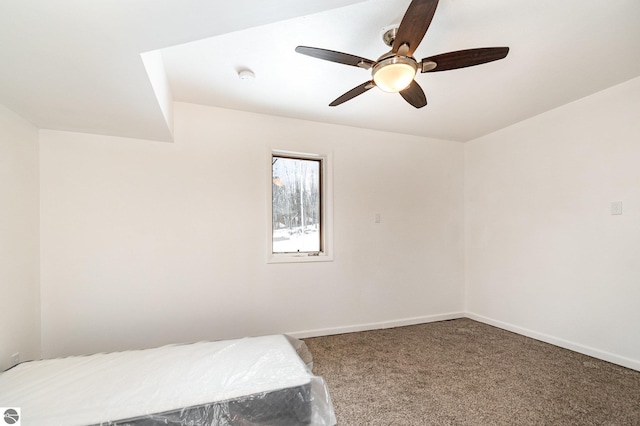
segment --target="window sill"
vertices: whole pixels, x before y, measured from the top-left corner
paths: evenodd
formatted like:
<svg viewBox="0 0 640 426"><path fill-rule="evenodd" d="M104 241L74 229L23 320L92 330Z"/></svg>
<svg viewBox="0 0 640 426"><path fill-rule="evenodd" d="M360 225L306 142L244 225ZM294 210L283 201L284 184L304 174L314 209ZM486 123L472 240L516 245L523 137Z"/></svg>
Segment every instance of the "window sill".
<svg viewBox="0 0 640 426"><path fill-rule="evenodd" d="M305 253L303 254L271 254L267 260L267 263L271 264L284 263L294 263L317 262L330 262L334 260L332 255L323 254L315 255L309 255Z"/></svg>

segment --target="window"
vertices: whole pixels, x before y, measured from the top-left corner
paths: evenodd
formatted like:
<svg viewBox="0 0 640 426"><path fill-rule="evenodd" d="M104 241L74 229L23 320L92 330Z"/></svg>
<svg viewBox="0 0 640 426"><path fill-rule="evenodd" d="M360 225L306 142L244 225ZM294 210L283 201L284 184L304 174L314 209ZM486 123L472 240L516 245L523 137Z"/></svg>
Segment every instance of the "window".
<svg viewBox="0 0 640 426"><path fill-rule="evenodd" d="M271 175L270 179L271 193L271 229L269 241L270 262L285 262L331 260L329 246L328 207L327 156L274 151L271 155Z"/></svg>

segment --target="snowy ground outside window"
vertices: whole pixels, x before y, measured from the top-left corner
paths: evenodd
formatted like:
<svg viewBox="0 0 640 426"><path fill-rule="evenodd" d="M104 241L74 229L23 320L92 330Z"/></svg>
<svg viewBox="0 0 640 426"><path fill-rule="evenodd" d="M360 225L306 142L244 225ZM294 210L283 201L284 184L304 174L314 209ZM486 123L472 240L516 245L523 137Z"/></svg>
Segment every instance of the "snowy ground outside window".
<svg viewBox="0 0 640 426"><path fill-rule="evenodd" d="M273 253L280 253L311 252L319 252L319 231L317 227L307 227L303 230L299 227L296 228L288 228L276 230L273 233Z"/></svg>

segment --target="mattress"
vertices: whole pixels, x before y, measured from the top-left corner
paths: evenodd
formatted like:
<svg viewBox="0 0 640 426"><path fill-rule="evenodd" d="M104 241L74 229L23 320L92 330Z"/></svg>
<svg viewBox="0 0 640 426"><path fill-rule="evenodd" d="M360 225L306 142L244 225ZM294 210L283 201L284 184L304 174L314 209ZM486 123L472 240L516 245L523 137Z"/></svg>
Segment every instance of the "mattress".
<svg viewBox="0 0 640 426"><path fill-rule="evenodd" d="M108 353L28 362L20 364L0 374L0 406L20 408L22 424L47 426L128 425L270 425L334 425L336 421L328 391L323 379L313 375L309 365L302 360L299 353L304 344L282 335L167 346L153 349Z"/></svg>

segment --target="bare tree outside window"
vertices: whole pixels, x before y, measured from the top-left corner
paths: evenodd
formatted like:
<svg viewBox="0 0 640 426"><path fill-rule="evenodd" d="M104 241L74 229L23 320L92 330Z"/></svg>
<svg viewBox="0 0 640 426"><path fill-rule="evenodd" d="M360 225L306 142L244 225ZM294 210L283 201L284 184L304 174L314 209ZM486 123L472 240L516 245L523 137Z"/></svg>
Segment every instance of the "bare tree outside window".
<svg viewBox="0 0 640 426"><path fill-rule="evenodd" d="M321 184L322 160L280 156L273 155L272 160L272 253L317 253L322 251L321 224Z"/></svg>

